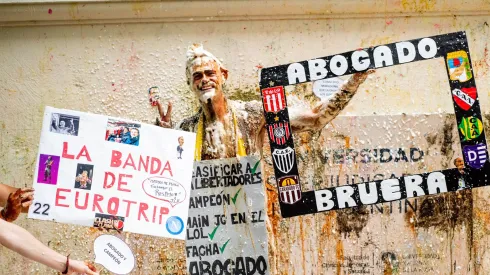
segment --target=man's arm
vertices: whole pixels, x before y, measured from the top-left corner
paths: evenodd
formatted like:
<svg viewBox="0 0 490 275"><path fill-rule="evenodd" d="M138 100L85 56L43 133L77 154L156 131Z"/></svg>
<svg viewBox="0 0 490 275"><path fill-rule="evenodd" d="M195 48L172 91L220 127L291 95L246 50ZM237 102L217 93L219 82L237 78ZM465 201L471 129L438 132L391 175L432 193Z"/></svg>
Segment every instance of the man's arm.
<svg viewBox="0 0 490 275"><path fill-rule="evenodd" d="M46 246L24 229L14 224L6 222L0 219L0 244L16 252L21 255L34 261L38 262L58 271L63 272L67 269L66 267L67 257L56 252ZM74 274L72 273L94 275L98 274L93 266L74 260L70 260L68 266L68 274Z"/></svg>
<svg viewBox="0 0 490 275"><path fill-rule="evenodd" d="M293 131L310 130L321 130L344 109L355 94L360 84L364 82L368 75L374 72L374 70L370 70L368 71L354 74L347 82L343 84L340 90L331 98L327 100L323 100L320 102L311 110L297 109L293 107L289 109L290 121Z"/></svg>
<svg viewBox="0 0 490 275"><path fill-rule="evenodd" d="M170 102L168 102L167 109L167 113L165 114L164 108L161 103L160 100L157 100L157 105L159 113L160 119L160 126L164 127L165 128L170 128L172 127L171 123L172 103Z"/></svg>

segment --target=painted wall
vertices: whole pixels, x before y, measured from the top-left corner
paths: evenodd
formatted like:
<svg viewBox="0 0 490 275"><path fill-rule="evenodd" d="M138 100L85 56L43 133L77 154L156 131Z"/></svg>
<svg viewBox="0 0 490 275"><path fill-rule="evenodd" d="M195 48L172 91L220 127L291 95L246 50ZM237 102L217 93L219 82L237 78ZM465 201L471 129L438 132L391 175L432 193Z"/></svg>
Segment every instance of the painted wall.
<svg viewBox="0 0 490 275"><path fill-rule="evenodd" d="M157 112L148 105L147 91L150 86L159 86L164 99L174 102L174 121L192 114L199 106L186 85L185 74L185 52L189 44L199 42L220 58L230 71L228 98L246 100L259 99L257 74L260 68L343 52L363 47L463 30L467 32L475 76L486 130L490 131L490 85L488 81L488 47L490 5L484 1L461 2L457 1L332 1L325 3L290 1L209 1L127 2L103 3L91 1L77 4L61 2L20 4L15 2L0 5L0 181L20 187L31 186L44 106L51 106L122 117L153 124ZM490 269L490 259L486 254L490 229L490 207L487 187L457 196L434 200L439 204L447 206L440 211L432 211L427 221L405 222L418 218L417 213L397 215L334 212L280 220L272 209L274 192L270 193L269 211L271 224L269 260L274 274L360 274L348 268L348 263L362 262L367 255L375 268L366 274L424 274L424 270L411 271L396 269L393 263L375 262L383 252L394 251L400 261L413 260L413 266L430 267L438 274L483 274ZM377 70L362 87L341 116L381 115L380 120L396 115L435 114L443 116L454 113L442 59ZM125 233L123 237L137 255L137 268L132 274L184 274L185 264L184 243ZM93 258L92 243L101 233L89 228L29 220L23 217L16 221L53 249L80 259ZM4 248L0 248L0 274L51 274L45 267L23 259ZM445 161L420 167L417 171L448 168L457 150L447 145L451 140L442 138L448 131L439 133L439 143L435 152ZM447 222L462 202L470 201L463 221ZM393 125L384 125L375 131L389 131L396 135L402 133L396 126L397 120L391 120ZM360 223L356 230L344 230L345 215L355 223ZM320 150L328 149L328 128L320 137ZM301 98L305 96L303 91L295 90L291 93ZM263 169L271 174L272 167L266 162ZM304 104L312 104L313 99L309 96ZM306 139L313 146L318 139ZM397 145L396 137L389 143ZM441 125L427 125L435 128Z"/></svg>

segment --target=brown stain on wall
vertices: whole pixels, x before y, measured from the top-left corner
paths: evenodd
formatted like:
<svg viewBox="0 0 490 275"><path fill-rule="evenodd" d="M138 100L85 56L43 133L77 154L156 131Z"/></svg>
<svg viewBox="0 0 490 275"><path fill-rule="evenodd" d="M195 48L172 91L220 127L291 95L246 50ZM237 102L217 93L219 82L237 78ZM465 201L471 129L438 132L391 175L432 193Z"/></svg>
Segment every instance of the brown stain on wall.
<svg viewBox="0 0 490 275"><path fill-rule="evenodd" d="M415 238L417 234L415 225L416 215L414 211L410 208L408 208L407 211L404 216L405 223L407 228L411 230L410 231L413 235Z"/></svg>
<svg viewBox="0 0 490 275"><path fill-rule="evenodd" d="M417 214L416 227L427 228L433 227L440 230L444 230L453 229L464 224L468 226L472 226L473 197L471 188L460 191L427 197L421 204L420 210Z"/></svg>
<svg viewBox="0 0 490 275"><path fill-rule="evenodd" d="M306 270L306 266L305 251L305 232L303 223L303 217L301 216L298 217L299 222L301 239L302 265L303 270Z"/></svg>
<svg viewBox="0 0 490 275"><path fill-rule="evenodd" d="M339 232L345 236L343 237L350 237L351 233L355 233L358 238L361 232L368 222L369 218L369 211L367 206L363 205L363 206L344 209L335 211L337 212L337 224Z"/></svg>
<svg viewBox="0 0 490 275"><path fill-rule="evenodd" d="M351 235L351 233L355 233L358 238L362 230L367 224L369 220L369 212L367 206L363 205L363 206L338 210L337 211L337 223L338 231L346 237ZM348 149L350 148L350 137L344 135L345 143L345 148ZM342 170L340 167L340 171Z"/></svg>
<svg viewBox="0 0 490 275"><path fill-rule="evenodd" d="M340 275L342 270L342 266L344 262L344 249L342 240L340 238L337 240L336 249L337 269L337 275Z"/></svg>

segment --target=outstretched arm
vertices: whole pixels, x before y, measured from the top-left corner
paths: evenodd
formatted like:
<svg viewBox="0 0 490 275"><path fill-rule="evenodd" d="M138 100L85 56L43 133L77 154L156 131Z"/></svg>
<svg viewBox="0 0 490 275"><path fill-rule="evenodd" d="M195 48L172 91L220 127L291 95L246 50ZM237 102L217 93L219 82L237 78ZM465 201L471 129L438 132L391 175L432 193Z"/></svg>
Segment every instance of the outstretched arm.
<svg viewBox="0 0 490 275"><path fill-rule="evenodd" d="M363 83L369 74L373 73L375 70L367 70L369 71L354 74L347 82L343 84L340 90L331 98L327 100L323 100L316 105L312 110L302 110L291 108L289 112L290 120L293 130L321 130L344 109L357 91L359 85Z"/></svg>
<svg viewBox="0 0 490 275"><path fill-rule="evenodd" d="M67 257L56 252L43 244L32 235L24 229L14 224L6 222L0 219L0 244L14 251L27 258L45 265L58 271L64 272L66 268ZM97 275L95 268L92 266L76 260L70 260L68 266L68 274L72 274L75 273L80 274Z"/></svg>

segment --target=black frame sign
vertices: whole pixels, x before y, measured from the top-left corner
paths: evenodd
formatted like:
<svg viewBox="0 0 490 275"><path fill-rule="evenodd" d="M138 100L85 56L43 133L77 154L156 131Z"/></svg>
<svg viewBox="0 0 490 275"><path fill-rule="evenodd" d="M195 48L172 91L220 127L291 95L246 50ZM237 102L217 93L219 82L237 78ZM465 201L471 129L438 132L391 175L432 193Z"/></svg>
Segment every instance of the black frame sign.
<svg viewBox="0 0 490 275"><path fill-rule="evenodd" d="M262 69L260 79L260 87L266 121L266 127L269 137L275 175L277 182L282 217L286 218L301 215L399 200L409 198L455 191L459 190L461 181L465 181L464 188L472 188L490 185L490 163L488 159L488 149L483 128L482 117L471 62L467 38L465 31L446 34L405 41L352 51L330 56ZM374 69L437 58L444 58L453 102L465 166L462 172L455 168L375 181L329 188L320 190L302 192L297 166L284 86L292 85Z"/></svg>

